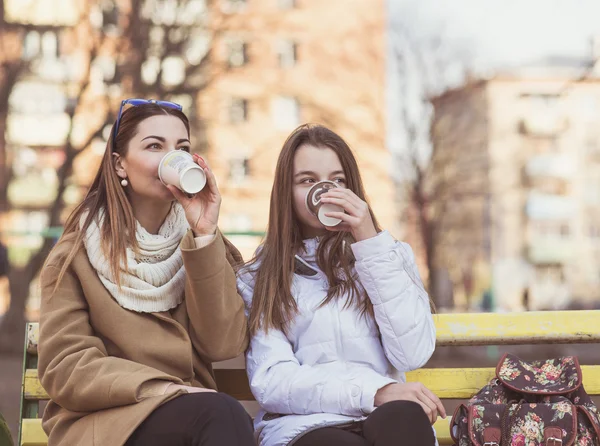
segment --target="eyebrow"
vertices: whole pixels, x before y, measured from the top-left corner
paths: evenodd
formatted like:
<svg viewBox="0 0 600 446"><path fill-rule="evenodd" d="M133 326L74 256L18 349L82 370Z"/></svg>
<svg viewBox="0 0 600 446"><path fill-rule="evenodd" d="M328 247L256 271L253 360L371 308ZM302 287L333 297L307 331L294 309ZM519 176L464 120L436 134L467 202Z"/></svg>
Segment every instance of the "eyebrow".
<svg viewBox="0 0 600 446"><path fill-rule="evenodd" d="M147 139L152 139L150 138L156 139L162 142L164 142L167 140L163 137L154 135L150 135L142 139L142 141L146 140ZM190 142L189 140L184 138L185 139L179 139L177 142L177 144L179 144L183 142Z"/></svg>
<svg viewBox="0 0 600 446"><path fill-rule="evenodd" d="M311 175L316 176L316 173L312 171L308 171L304 170L306 171L301 171L297 173L294 175L295 177L303 175ZM345 173L341 170L338 170L333 172L329 175L336 175L343 174Z"/></svg>

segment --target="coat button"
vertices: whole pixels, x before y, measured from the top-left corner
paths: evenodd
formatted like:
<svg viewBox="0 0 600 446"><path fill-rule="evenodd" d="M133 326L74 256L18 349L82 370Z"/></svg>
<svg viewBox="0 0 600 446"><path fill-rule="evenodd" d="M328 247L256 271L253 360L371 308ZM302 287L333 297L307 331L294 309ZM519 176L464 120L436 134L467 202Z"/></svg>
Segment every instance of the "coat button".
<svg viewBox="0 0 600 446"><path fill-rule="evenodd" d="M395 261L397 259L397 255L393 250L391 253L390 251L389 257L391 261Z"/></svg>
<svg viewBox="0 0 600 446"><path fill-rule="evenodd" d="M352 390L352 396L354 397L358 397L360 393L360 390L358 386L354 386Z"/></svg>

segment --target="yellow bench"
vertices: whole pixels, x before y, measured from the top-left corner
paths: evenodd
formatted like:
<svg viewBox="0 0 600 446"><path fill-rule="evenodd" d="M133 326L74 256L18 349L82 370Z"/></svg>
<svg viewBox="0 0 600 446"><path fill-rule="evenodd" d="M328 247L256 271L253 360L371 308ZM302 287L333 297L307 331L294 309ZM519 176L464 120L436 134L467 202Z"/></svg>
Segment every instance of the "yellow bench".
<svg viewBox="0 0 600 446"><path fill-rule="evenodd" d="M435 316L437 331L437 346L501 345L571 343L600 343L600 310L590 311L514 313L498 314L443 314ZM41 427L39 417L39 402L48 398L37 377L37 358L38 324L32 322L27 327L22 390L21 419L18 445L37 446L47 444L47 438ZM440 368L436 369L423 369L406 374L408 381L420 381L441 398L469 398L488 382L494 375L494 368ZM241 401L254 401L244 369L215 369L219 390L229 394ZM582 366L585 389L590 395L600 395L600 365ZM452 444L449 432L448 420L439 419L435 426L440 444Z"/></svg>

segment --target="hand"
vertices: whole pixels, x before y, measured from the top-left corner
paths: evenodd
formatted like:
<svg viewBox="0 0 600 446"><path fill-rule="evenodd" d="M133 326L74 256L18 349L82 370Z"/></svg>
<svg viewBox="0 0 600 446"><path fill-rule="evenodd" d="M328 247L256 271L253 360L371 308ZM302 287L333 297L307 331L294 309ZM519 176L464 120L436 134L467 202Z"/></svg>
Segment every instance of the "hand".
<svg viewBox="0 0 600 446"><path fill-rule="evenodd" d="M320 200L324 203L328 203L337 205L343 208L345 212L331 212L325 213L326 216L342 220L341 224L331 227L326 228L331 231L349 231L357 242L376 236L377 232L369 211L367 203L354 194L351 190L342 187L331 189L322 195Z"/></svg>
<svg viewBox="0 0 600 446"><path fill-rule="evenodd" d="M421 383L414 382L412 383L398 383L390 384L378 390L375 396L375 406L380 406L388 402L399 400L412 401L421 405L430 420L431 424L434 424L439 414L442 418L446 418L446 412L441 400Z"/></svg>
<svg viewBox="0 0 600 446"><path fill-rule="evenodd" d="M164 394L174 392L180 390L184 390L188 393L207 393L211 392L216 393L216 391L212 389L208 389L204 388L189 386L176 384L171 382L166 388Z"/></svg>
<svg viewBox="0 0 600 446"><path fill-rule="evenodd" d="M187 220L193 232L195 237L205 235L212 235L216 233L220 208L222 199L214 175L205 160L196 154L193 155L195 161L203 170L207 179L207 183L202 190L190 198L183 192L176 187L171 185L167 186L177 200L182 206L185 212Z"/></svg>

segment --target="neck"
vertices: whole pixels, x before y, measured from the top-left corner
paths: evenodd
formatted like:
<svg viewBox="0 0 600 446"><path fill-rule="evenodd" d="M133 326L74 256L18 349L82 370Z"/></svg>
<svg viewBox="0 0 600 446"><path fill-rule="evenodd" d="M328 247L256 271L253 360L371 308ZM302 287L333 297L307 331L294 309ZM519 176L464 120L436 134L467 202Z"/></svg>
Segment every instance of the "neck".
<svg viewBox="0 0 600 446"><path fill-rule="evenodd" d="M307 239L314 238L320 236L321 236L327 233L327 229L323 228L316 228L308 226L304 226L301 230L302 236L303 239Z"/></svg>
<svg viewBox="0 0 600 446"><path fill-rule="evenodd" d="M165 201L159 201L155 199L149 199L130 196L129 198L135 218L146 231L151 234L157 234L160 228L164 222L171 209L172 203Z"/></svg>

